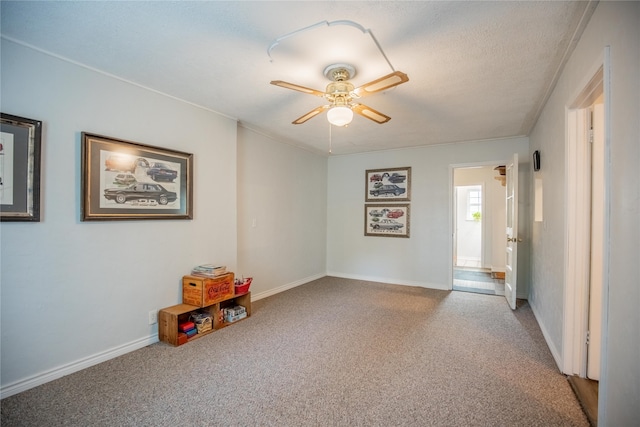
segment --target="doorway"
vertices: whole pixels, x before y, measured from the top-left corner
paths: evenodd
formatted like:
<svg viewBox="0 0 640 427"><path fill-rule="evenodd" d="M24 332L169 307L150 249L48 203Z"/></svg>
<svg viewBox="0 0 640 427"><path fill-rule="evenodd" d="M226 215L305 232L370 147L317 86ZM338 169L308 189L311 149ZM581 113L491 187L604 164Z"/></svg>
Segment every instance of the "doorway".
<svg viewBox="0 0 640 427"><path fill-rule="evenodd" d="M502 184L500 166L495 163L491 164L453 167L453 204L452 208L453 236L453 263L452 290L495 295L504 295L504 243L503 237L505 226L505 188Z"/></svg>

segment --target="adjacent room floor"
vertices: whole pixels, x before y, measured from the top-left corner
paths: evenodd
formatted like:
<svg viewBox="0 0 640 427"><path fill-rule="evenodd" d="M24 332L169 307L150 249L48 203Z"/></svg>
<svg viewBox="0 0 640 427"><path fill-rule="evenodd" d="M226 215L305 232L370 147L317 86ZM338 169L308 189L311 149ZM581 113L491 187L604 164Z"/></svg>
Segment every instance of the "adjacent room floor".
<svg viewBox="0 0 640 427"><path fill-rule="evenodd" d="M571 386L583 409L592 427L597 427L598 409L598 393L599 385L598 381L594 381L587 378L582 378L575 376L570 376L568 379Z"/></svg>
<svg viewBox="0 0 640 427"><path fill-rule="evenodd" d="M489 269L485 269L473 266L469 267L464 267L454 266L453 290L458 291L470 292L494 295L505 295L505 288L504 279L496 277L496 274L491 272Z"/></svg>

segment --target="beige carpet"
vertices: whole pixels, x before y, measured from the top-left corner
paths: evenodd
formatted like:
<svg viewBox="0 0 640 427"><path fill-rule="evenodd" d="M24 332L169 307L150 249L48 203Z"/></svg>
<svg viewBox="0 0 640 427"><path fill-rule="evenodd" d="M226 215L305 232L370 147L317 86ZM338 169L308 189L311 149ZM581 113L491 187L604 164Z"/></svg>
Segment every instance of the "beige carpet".
<svg viewBox="0 0 640 427"><path fill-rule="evenodd" d="M1 426L437 426L589 426L587 421L565 377L557 369L529 306L525 304L512 313L503 297L398 286L326 277L254 303L251 318L180 347L158 343L3 400L1 404Z"/></svg>

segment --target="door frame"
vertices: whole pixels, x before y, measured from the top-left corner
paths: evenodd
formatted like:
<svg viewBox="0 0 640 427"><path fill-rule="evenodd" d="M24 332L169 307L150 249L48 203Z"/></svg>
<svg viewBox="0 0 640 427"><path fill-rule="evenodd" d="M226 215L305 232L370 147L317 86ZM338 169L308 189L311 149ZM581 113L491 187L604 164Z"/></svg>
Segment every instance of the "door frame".
<svg viewBox="0 0 640 427"><path fill-rule="evenodd" d="M603 257L602 299L601 383L606 383L607 347L608 300L610 257L610 196L611 180L610 157L611 114L610 109L611 90L610 79L610 49L606 47L601 58L588 76L586 83L578 86L579 90L572 103L565 108L566 137L565 142L565 195L566 199L565 232L564 314L563 331L562 371L566 374L586 377L587 356L586 333L588 329L589 299L590 235L591 185L590 181L591 147L585 143L587 136L587 123L586 110L592 103L594 95L604 93L604 235L602 252ZM603 416L604 404L606 397L600 392L599 401L599 416ZM606 386L600 386L599 390L607 390Z"/></svg>
<svg viewBox="0 0 640 427"><path fill-rule="evenodd" d="M450 255L448 258L448 290L453 290L453 271L454 267L453 260L455 255L454 250L455 241L456 236L455 231L455 217L456 213L454 171L455 169L481 167L485 166L506 165L510 160L498 159L488 161L463 163L449 164L449 237L449 249ZM485 225L483 223L483 240L484 242L486 230L484 229ZM484 261L484 248L481 254ZM485 198L483 195L483 210L484 208Z"/></svg>

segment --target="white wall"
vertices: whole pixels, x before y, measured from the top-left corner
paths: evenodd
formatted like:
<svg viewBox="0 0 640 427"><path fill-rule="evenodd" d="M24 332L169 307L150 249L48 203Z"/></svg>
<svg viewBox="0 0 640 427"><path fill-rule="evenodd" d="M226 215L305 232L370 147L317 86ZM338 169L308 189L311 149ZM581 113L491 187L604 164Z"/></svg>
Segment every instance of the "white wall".
<svg viewBox="0 0 640 427"><path fill-rule="evenodd" d="M442 289L451 288L452 254L451 219L452 215L452 171L450 166L494 161L504 163L516 152L520 156L519 190L520 236L529 236L528 206L529 150L527 137L500 140L450 144L345 156L337 156L329 158L328 187L328 207L327 272L331 275ZM364 236L365 173L366 169L374 169L412 166L410 228L410 239ZM528 290L528 238L519 246L518 295L526 299Z"/></svg>
<svg viewBox="0 0 640 427"><path fill-rule="evenodd" d="M638 363L640 359L640 259L638 255L638 245L640 241L640 176L638 172L640 155L640 2L600 2L564 70L531 135L531 150L541 150L542 162L540 174L544 183L544 222L534 222L532 252L532 286L530 302L552 349L562 353L562 341L564 277L564 237L566 232L565 205L565 108L572 103L579 92L602 64L604 48L610 45L611 63L610 76L611 98L604 101L611 106L610 165L611 177L610 200L610 256L608 304L607 338L604 344L604 363L599 390L600 409L598 426L624 426L637 425L640 415L638 400L640 393L640 371Z"/></svg>
<svg viewBox="0 0 640 427"><path fill-rule="evenodd" d="M476 185L474 186L456 186L456 218L455 227L456 245L455 243L456 252L455 257L459 265L465 265L460 263L466 261L482 261L483 245L482 232L483 224L482 220L477 220L468 218L469 201L469 191L480 191L482 195L481 197L484 198L482 185ZM481 214L486 214L485 210L481 209Z"/></svg>
<svg viewBox="0 0 640 427"><path fill-rule="evenodd" d="M43 121L42 162L42 219L40 223L1 223L1 382L3 397L157 340L157 325L148 325L148 311L181 302L181 277L199 262L225 263L232 271L236 268L236 122L214 113L50 56L3 39L1 47L1 72L2 112ZM80 222L80 135L83 131L194 153L194 220Z"/></svg>
<svg viewBox="0 0 640 427"><path fill-rule="evenodd" d="M326 267L327 189L327 157L315 154L279 142L240 126L238 133L238 272L254 278L252 285L252 299L258 299L325 275Z"/></svg>

